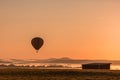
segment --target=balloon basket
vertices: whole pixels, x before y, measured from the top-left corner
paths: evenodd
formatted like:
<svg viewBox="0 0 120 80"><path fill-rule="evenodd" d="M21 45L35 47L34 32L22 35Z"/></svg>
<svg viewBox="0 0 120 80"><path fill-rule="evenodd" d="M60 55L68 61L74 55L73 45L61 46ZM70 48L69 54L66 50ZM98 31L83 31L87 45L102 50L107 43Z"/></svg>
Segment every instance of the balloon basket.
<svg viewBox="0 0 120 80"><path fill-rule="evenodd" d="M36 50L36 53L38 53L38 50Z"/></svg>

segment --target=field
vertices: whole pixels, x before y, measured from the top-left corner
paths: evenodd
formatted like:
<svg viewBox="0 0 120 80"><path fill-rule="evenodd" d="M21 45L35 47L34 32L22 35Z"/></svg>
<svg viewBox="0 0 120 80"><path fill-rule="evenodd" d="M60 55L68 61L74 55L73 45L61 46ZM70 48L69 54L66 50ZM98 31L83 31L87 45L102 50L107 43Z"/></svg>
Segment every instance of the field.
<svg viewBox="0 0 120 80"><path fill-rule="evenodd" d="M15 68L17 69L13 68L8 68L4 69L0 69L0 80L120 80L120 71L104 70L87 70L71 69L23 69L17 68L19 69Z"/></svg>

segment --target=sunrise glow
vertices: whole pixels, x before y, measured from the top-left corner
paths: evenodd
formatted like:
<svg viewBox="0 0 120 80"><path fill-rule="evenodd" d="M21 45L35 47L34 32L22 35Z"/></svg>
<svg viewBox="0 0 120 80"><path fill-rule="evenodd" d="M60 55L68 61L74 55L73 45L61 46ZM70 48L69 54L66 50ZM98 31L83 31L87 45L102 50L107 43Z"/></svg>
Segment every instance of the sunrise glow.
<svg viewBox="0 0 120 80"><path fill-rule="evenodd" d="M13 58L24 59L37 59L56 58L67 57L75 59L100 59L115 60L119 60L120 56L120 1L96 0L43 0L1 0L0 3L0 37L1 35L0 42L1 46L0 51L0 58L3 59L9 59ZM38 36L39 36L43 38L45 43L44 44L37 54L36 53L31 44L31 38Z"/></svg>

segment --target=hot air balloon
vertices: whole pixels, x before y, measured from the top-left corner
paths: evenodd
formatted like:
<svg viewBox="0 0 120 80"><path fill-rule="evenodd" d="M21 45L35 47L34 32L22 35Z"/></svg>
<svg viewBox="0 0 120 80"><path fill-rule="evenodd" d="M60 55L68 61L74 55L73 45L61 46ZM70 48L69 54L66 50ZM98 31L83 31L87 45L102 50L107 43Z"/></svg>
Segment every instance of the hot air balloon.
<svg viewBox="0 0 120 80"><path fill-rule="evenodd" d="M32 39L31 42L32 46L35 48L36 52L37 54L38 52L38 51L42 46L44 42L42 38L38 37L36 37Z"/></svg>

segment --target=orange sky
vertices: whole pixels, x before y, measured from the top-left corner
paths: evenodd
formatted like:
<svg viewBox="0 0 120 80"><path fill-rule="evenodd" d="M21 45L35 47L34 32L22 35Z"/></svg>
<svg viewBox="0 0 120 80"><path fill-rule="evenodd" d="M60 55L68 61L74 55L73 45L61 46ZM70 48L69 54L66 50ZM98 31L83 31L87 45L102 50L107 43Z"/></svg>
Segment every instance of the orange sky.
<svg viewBox="0 0 120 80"><path fill-rule="evenodd" d="M15 58L24 59L41 59L54 57L56 58L65 57L69 57L75 59L102 59L119 60L120 58L120 1L118 0L64 0L0 0L0 37L1 35L0 42L0 58L5 59ZM41 49L40 50L38 54L36 54L30 42L32 38L37 36L41 36L44 39L45 43Z"/></svg>

